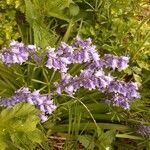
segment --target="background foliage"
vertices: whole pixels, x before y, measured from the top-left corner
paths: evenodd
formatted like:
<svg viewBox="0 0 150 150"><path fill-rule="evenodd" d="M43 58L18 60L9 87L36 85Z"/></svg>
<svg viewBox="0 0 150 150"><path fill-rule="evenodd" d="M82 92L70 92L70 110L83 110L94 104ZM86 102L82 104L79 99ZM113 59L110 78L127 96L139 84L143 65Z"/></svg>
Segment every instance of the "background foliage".
<svg viewBox="0 0 150 150"><path fill-rule="evenodd" d="M3 134L0 135L4 140L0 141L0 146L8 149L8 141L15 149L26 149L26 142L31 143L31 149L37 147L47 149L53 149L57 147L59 138L61 138L60 143L65 143L62 147L70 149L76 149L80 146L79 142L87 149L106 149L107 147L120 150L150 149L150 145L149 140L141 136L136 133L136 126L140 124L146 125L150 125L150 93L149 95L150 80L150 4L148 0L128 0L124 1L114 0L57 0L53 1L49 0L1 0L0 5L0 47L7 45L11 39L16 39L21 40L27 44L35 44L44 49L48 45L57 47L61 41L70 42L75 36L79 35L84 38L91 37L96 45L101 55L105 53L113 53L117 55L126 55L130 57L130 67L120 74L120 77L126 81L137 81L141 83L141 99L134 103L130 111L123 111L118 108L111 107L103 103L103 95L100 95L96 92L92 93L82 89L77 95L78 99L72 99L64 94L64 98L56 97L54 98L59 107L46 123L41 126L36 116L36 110L30 106L21 104L11 109L6 109L2 110L0 118L5 118L4 114L9 116L11 111L10 121L8 118L8 128L11 121L12 127ZM27 86L33 89L40 89L42 93L50 92L50 84L57 80L59 76L56 72L48 71L43 67L44 64L37 65L30 63L19 66L8 67L6 71L4 64L0 64L0 96L9 96L13 94L15 90L23 86ZM15 134L12 129L21 124L21 122L24 126L23 130L32 129L32 133L36 136L31 138L31 131L27 132L25 136L23 131L18 126ZM70 70L74 75L82 68L75 66ZM36 119L33 123L33 128L28 128L28 121L30 122L32 117ZM20 107L23 107L20 114L12 113ZM15 138L19 137L25 143L21 143ZM27 112L27 109L31 110L30 117ZM57 141L52 138L52 135L57 137ZM14 121L18 114L20 119ZM46 140L41 140L44 135ZM0 130L4 129L0 125ZM46 141L50 138L49 142Z"/></svg>

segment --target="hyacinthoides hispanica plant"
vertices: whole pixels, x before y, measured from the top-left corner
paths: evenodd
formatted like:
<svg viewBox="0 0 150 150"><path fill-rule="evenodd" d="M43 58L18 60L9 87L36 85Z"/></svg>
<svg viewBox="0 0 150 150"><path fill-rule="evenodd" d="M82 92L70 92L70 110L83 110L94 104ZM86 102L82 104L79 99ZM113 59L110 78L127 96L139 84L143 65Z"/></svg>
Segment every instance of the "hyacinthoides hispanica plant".
<svg viewBox="0 0 150 150"><path fill-rule="evenodd" d="M12 41L9 48L5 48L0 55L0 59L7 69L22 65L23 65L22 71L26 73L24 74L15 73L21 78L22 82L19 88L15 90L15 94L9 97L2 97L0 107L12 109L19 103L28 103L38 109L40 113L36 116L41 119L41 124L45 125L44 127L48 129L48 133L51 130L63 132L67 128L73 128L69 125L68 127L64 118L64 124L55 126L55 124L50 130L50 119L52 115L56 113L56 117L54 120L59 123L57 120L58 115L62 112L65 118L66 112L63 108L67 104L69 108L70 106L79 103L79 110L85 109L87 114L81 118L81 124L80 120L76 120L78 123L78 127L74 129L75 133L79 132L85 132L86 128L94 128L91 123L89 127L89 122L85 123L86 118L89 114L97 130L97 135L98 140L105 139L108 135L112 136L107 143L101 143L99 148L110 146L115 135L119 137L124 136L118 132L123 130L129 130L126 126L117 124L98 123L87 104L94 100L89 99L87 103L83 96L80 95L80 91L84 91L90 97L94 93L98 93L100 97L101 95L103 100L96 100L96 105L102 105L100 108L107 112L113 106L117 109L128 111L132 102L141 97L138 91L139 86L138 83L132 82L127 82L123 79L118 79L114 72L118 71L120 72L128 67L129 57L125 56L117 56L109 54L105 54L104 56L100 56L94 44L93 46L91 39L82 40L80 37L76 37L71 45L64 42L62 42L58 48L47 47L43 53L42 50L34 45L25 45L16 41ZM141 134L144 136L149 137L149 126L138 126L137 133ZM107 129L107 133L103 132L103 137L100 128ZM87 145L83 142L82 144L86 147L91 147L90 143ZM84 138L81 136L77 139L82 142ZM76 68L82 68L78 72L76 72ZM68 101L62 102L61 99L67 99ZM71 117L73 112L69 113L69 117ZM34 80L35 74L39 75ZM31 76L31 81L28 81L29 76ZM136 137L129 135L128 137L136 138ZM27 71L23 70L27 67ZM39 85L33 84L33 82L38 84ZM148 133L146 130L148 127ZM72 134L69 130L69 134ZM141 139L138 136L137 139ZM105 114L104 119L105 121Z"/></svg>

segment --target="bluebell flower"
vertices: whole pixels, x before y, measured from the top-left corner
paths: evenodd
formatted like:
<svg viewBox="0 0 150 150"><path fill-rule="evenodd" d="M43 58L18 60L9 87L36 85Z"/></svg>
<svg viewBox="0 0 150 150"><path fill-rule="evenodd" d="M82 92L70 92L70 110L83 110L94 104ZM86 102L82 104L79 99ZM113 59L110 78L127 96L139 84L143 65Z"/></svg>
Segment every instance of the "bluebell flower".
<svg viewBox="0 0 150 150"><path fill-rule="evenodd" d="M112 97L111 102L114 106L118 106L124 108L125 109L129 109L130 107L130 105L127 98L123 96L116 94Z"/></svg>
<svg viewBox="0 0 150 150"><path fill-rule="evenodd" d="M97 89L101 92L106 92L114 96L110 100L111 103L116 106L120 106L128 110L130 102L136 100L134 99L140 98L140 94L137 92L138 88L137 84L132 82L128 83L124 82L125 81L120 81L110 75L105 73L105 69L108 68L123 70L128 67L129 58L125 56L117 56L109 54L105 54L102 59L96 49L96 46L92 44L92 40L90 38L83 41L80 37L76 37L71 45L64 42L62 42L58 48L53 48L49 47L47 48L48 52L46 66L47 68L57 70L61 73L61 81L54 83L56 90L57 94L62 94L62 92L66 92L70 95L75 94L76 91L81 88L85 88L89 90L93 90ZM50 98L46 96L42 95L37 91L30 92L29 89L22 89L19 91L17 91L15 95L3 102L3 106L12 106L19 102L27 102L34 105L40 109L42 113L41 118L46 121L47 116L43 116L49 114L54 110L56 106L47 102L52 102ZM26 61L31 57L32 55L37 63L40 60L37 54L37 50L36 46L32 45L28 45L26 46L22 43L17 42L13 40L10 45L10 48L6 49L0 54L0 58L4 63L9 64L16 63L21 64ZM70 64L74 64L76 63L81 64L85 64L84 70L81 70L78 76L73 76L68 73L68 71ZM12 100L10 103L10 99Z"/></svg>
<svg viewBox="0 0 150 150"><path fill-rule="evenodd" d="M0 59L3 63L8 64L8 65L18 63L16 64L21 64L25 62L29 59L29 54L32 53L32 54L36 52L36 46L34 45L27 45L27 46L22 43L13 40L12 42L11 40L10 47L8 48L4 48L2 53L0 53Z"/></svg>
<svg viewBox="0 0 150 150"><path fill-rule="evenodd" d="M42 120L42 122L46 121L48 117L47 115L49 115L56 109L56 105L53 104L53 102L48 95L42 95L38 92L40 91L35 90L32 92L28 90L30 89L26 88L22 88L18 90L17 90L13 96L9 98L3 98L1 102L1 106L6 107L11 107L18 103L24 102L29 103L32 105L34 105L41 111L41 115L40 116Z"/></svg>
<svg viewBox="0 0 150 150"><path fill-rule="evenodd" d="M55 51L55 49L53 48L49 48L48 54L48 58L46 66L47 67L50 69L54 68L52 69L57 70L61 70L63 72L67 72L67 65L71 63L66 57L59 57Z"/></svg>
<svg viewBox="0 0 150 150"><path fill-rule="evenodd" d="M129 57L121 56L118 58L118 69L123 70L127 68L128 66L129 61Z"/></svg>
<svg viewBox="0 0 150 150"><path fill-rule="evenodd" d="M150 126L142 125L138 125L136 130L137 132L138 133L144 137L145 137L150 139Z"/></svg>
<svg viewBox="0 0 150 150"><path fill-rule="evenodd" d="M104 57L105 63L105 67L110 67L114 69L124 70L125 69L128 67L129 59L128 57L122 56L118 57L120 56L116 56L109 54L105 54Z"/></svg>

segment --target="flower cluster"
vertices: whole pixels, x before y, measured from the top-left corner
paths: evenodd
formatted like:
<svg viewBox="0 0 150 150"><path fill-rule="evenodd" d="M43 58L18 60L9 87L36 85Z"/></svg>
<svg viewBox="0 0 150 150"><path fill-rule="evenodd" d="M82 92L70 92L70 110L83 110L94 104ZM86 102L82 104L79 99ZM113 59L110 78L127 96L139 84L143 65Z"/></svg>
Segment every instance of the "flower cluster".
<svg viewBox="0 0 150 150"><path fill-rule="evenodd" d="M140 125L137 127L137 133L143 136L143 137L150 138L150 126Z"/></svg>
<svg viewBox="0 0 150 150"><path fill-rule="evenodd" d="M22 64L22 63L27 61L29 57L29 53L34 51L35 49L36 51L36 47L34 45L30 45L26 46L24 44L17 41L13 41L10 43L10 47L9 48L5 48L1 54L0 52L0 59L3 63L8 64L12 64L16 63L18 64Z"/></svg>
<svg viewBox="0 0 150 150"><path fill-rule="evenodd" d="M61 70L63 72L67 72L67 65L71 63L66 57L62 57L58 56L57 52L55 52L55 48L49 48L48 51L48 60L46 66L47 67L50 69L54 68L52 69L57 70Z"/></svg>
<svg viewBox="0 0 150 150"><path fill-rule="evenodd" d="M104 57L104 61L105 67L110 67L114 69L118 68L119 70L123 70L127 68L128 66L129 58L124 56L120 56L120 57L109 54L105 54Z"/></svg>
<svg viewBox="0 0 150 150"><path fill-rule="evenodd" d="M63 42L61 44L57 49L53 48L48 48L48 60L46 66L47 67L50 69L52 68L56 70L60 70L62 72L67 72L68 68L68 65L71 64L79 63L79 64L88 62L95 61L95 62L99 60L100 60L98 52L96 50L96 46L91 44L93 43L92 42L90 38L84 41L77 37L76 39L75 37L74 43L71 45L69 45Z"/></svg>
<svg viewBox="0 0 150 150"><path fill-rule="evenodd" d="M118 69L120 71L126 69L128 66L129 58L125 56L115 56L110 54L106 54L101 58L96 48L96 46L92 44L92 40L89 38L83 41L80 37L76 37L71 45L65 44L67 43L62 42L58 48L53 48L49 47L47 48L48 52L46 66L47 68L56 70L60 71L61 75L61 80L55 84L57 89L57 93L61 94L63 91L71 95L75 93L78 89L82 87L91 90L97 89L102 92L111 93L109 94L113 96L106 101L116 106L120 106L125 109L129 109L129 103L136 99L140 97L139 93L137 92L138 88L137 84L132 82L128 83L118 80L114 77L109 74L106 74L105 71L106 68ZM13 41L10 46L4 53L0 55L0 57L4 63L9 64L13 63L17 63L21 64L27 60L29 56L29 52L34 50L35 48L33 45L25 46L21 43ZM73 76L69 74L69 68L70 64L77 64L76 63L85 65L84 71L83 69L78 76Z"/></svg>
<svg viewBox="0 0 150 150"><path fill-rule="evenodd" d="M129 103L134 100L140 97L139 93L137 92L138 88L137 84L132 82L128 83L127 83L123 81L116 80L115 77L111 76L110 74L106 75L105 72L105 68L110 68L114 69L123 70L127 68L128 66L129 58L125 56L115 56L110 54L106 54L101 58L96 50L96 46L91 44L93 43L92 42L90 38L85 40L83 40L78 37L74 39L74 43L72 45L68 45L65 43L61 43L61 45L57 48L59 49L54 49L50 48L49 53L48 61L46 66L51 69L52 68L56 69L61 70L61 81L56 83L55 84L57 88L57 93L61 94L64 91L69 94L71 95L75 93L78 89L82 87L91 90L97 89L102 92L107 92L114 96L110 99L106 101L116 106L120 106L124 108L125 109L129 109ZM85 70L81 70L80 75L72 76L67 72L68 68L68 64L75 64L73 63L86 64Z"/></svg>
<svg viewBox="0 0 150 150"><path fill-rule="evenodd" d="M9 98L4 98L1 102L1 106L5 107L9 107L13 106L18 103L23 102L29 103L36 106L41 112L40 117L42 122L45 122L48 118L47 114L48 115L51 114L56 108L56 107L53 103L53 102L48 95L42 95L36 90L32 92L27 88L22 88L18 90L17 90L13 96Z"/></svg>
<svg viewBox="0 0 150 150"><path fill-rule="evenodd" d="M109 91L113 93L113 96L111 101L113 101L114 105L119 106L121 106L126 109L129 109L129 102L131 102L136 99L139 98L140 98L140 94L137 92L138 88L138 85L136 83L132 82L128 83L121 81L115 81L115 80L111 82L109 86Z"/></svg>
<svg viewBox="0 0 150 150"><path fill-rule="evenodd" d="M50 69L52 68L56 70L60 70L63 72L67 72L68 68L68 65L71 64L80 63L78 64L85 63L90 63L92 66L92 63L95 67L102 68L100 67L106 68L110 67L110 68L122 70L127 68L128 66L129 58L124 56L116 56L109 54L105 54L103 59L101 59L96 49L96 46L92 44L92 42L90 38L85 40L83 40L78 37L77 36L74 40L74 43L71 45L69 45L63 42L61 44L57 49L53 48L48 48L48 60L46 66Z"/></svg>
<svg viewBox="0 0 150 150"><path fill-rule="evenodd" d="M80 76L74 76L74 77L68 74L63 73L61 79L62 80L58 83L56 83L57 89L57 93L61 94L64 91L69 94L71 95L75 93L79 88L83 87L89 90L92 90L97 89L102 92L106 92L111 94L112 95L113 95L111 99L106 101L116 106L120 106L124 108L125 109L129 109L129 103L135 99L140 97L139 93L137 91L138 87L136 83L130 82L132 83L126 83L122 81L116 80L115 79L113 76L109 75L105 75L104 71L102 70L95 71L90 69L85 69L84 71L83 69L79 75Z"/></svg>

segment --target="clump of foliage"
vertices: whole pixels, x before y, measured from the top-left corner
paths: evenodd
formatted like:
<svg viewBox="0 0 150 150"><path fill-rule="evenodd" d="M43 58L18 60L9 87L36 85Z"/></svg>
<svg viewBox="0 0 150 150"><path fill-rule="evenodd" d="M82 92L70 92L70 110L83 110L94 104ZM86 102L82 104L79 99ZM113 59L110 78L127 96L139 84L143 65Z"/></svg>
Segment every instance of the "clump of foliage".
<svg viewBox="0 0 150 150"><path fill-rule="evenodd" d="M34 149L38 143L40 144L44 139L45 138L43 133L37 128L38 123L39 125L38 111L32 106L28 104L26 104L20 103L11 108L7 108L2 111L1 112L0 117L1 121L0 128L0 148L1 150L10 149Z"/></svg>
<svg viewBox="0 0 150 150"><path fill-rule="evenodd" d="M7 2L3 0L0 3L0 32L1 30L0 37L0 47L4 46L4 45L8 44L11 39L15 39L19 37L19 32L17 26L16 17L15 19L16 12L15 8L9 5L7 5Z"/></svg>

